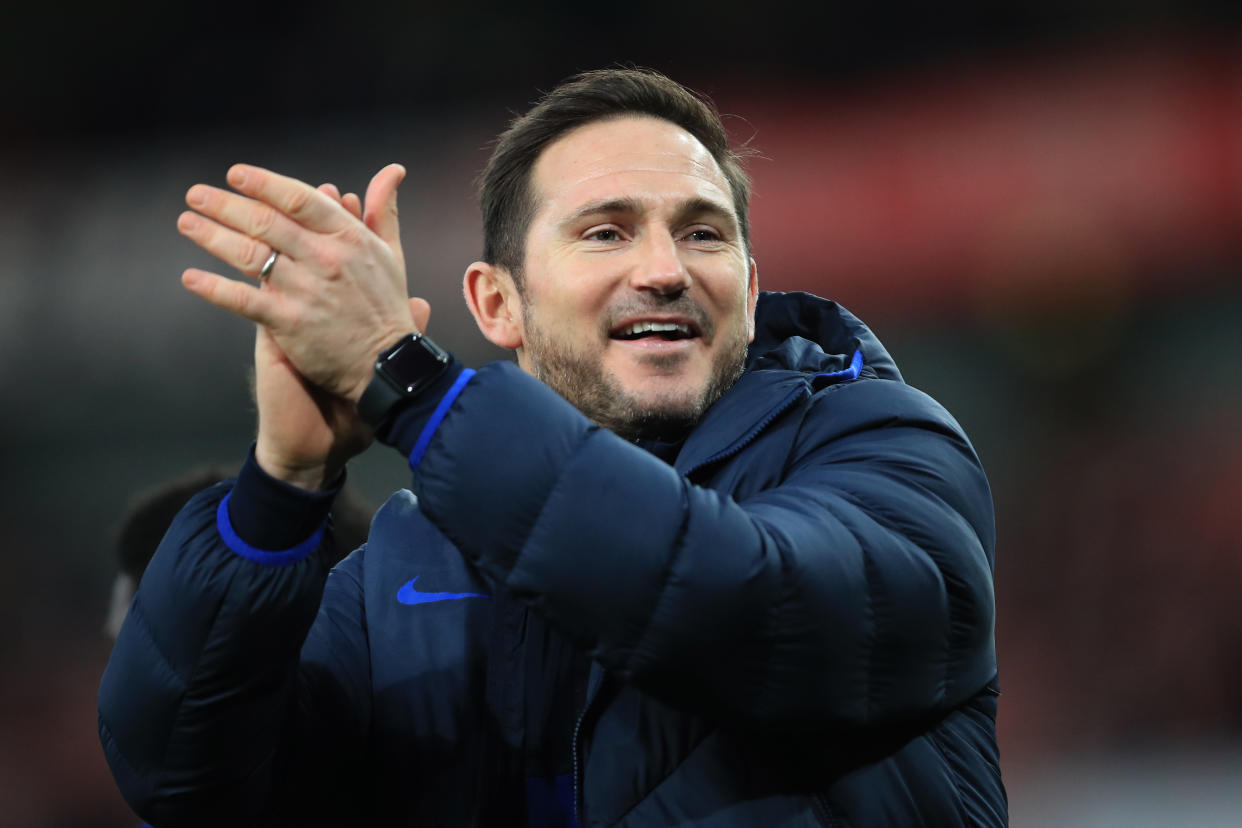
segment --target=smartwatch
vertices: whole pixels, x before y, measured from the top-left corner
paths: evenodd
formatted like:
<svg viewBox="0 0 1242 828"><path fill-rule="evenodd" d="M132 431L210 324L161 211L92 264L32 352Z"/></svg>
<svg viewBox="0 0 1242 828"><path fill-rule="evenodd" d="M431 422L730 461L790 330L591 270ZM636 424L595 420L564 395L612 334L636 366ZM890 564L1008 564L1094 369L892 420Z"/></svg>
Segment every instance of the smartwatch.
<svg viewBox="0 0 1242 828"><path fill-rule="evenodd" d="M404 337L394 345L381 352L375 365L375 373L358 403L358 410L363 421L374 428L380 426L400 403L416 397L439 378L448 368L451 360L450 353L419 332Z"/></svg>

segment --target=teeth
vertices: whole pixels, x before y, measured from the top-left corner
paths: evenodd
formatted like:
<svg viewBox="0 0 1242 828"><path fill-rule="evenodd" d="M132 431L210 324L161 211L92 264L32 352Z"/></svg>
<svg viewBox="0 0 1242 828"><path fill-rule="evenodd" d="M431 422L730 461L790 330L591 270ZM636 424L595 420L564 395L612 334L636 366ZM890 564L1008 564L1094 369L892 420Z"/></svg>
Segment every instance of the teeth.
<svg viewBox="0 0 1242 828"><path fill-rule="evenodd" d="M639 322L619 331L620 335L627 336L637 335L649 332L656 332L677 331L689 336L690 332L688 325L675 323L653 322L648 321L646 322Z"/></svg>

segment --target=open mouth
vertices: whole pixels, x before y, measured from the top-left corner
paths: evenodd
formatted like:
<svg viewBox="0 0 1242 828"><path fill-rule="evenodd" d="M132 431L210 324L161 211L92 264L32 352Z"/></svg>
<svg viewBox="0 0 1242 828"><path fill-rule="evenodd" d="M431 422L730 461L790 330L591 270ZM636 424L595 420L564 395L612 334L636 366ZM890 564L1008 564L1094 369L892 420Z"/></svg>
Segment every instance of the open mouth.
<svg viewBox="0 0 1242 828"><path fill-rule="evenodd" d="M674 341L699 337L699 332L694 325L684 322L672 322L640 321L623 325L610 333L611 338L626 341L655 340Z"/></svg>

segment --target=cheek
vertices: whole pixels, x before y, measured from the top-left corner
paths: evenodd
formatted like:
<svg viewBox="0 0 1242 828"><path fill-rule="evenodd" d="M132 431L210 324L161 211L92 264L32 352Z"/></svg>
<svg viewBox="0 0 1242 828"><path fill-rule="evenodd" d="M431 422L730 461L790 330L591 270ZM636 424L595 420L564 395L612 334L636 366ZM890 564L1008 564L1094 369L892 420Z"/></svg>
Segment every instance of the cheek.
<svg viewBox="0 0 1242 828"><path fill-rule="evenodd" d="M529 295L524 310L523 330L537 329L541 339L571 345L578 348L593 347L597 344L599 324L599 310L575 292L563 287L559 289L553 285L543 285L537 295Z"/></svg>
<svg viewBox="0 0 1242 828"><path fill-rule="evenodd" d="M754 338L754 313L756 296L749 290L749 280L743 282L739 290L735 276L731 274L727 290L727 306L723 308L723 312L729 319L729 328L736 331L744 331L748 341Z"/></svg>

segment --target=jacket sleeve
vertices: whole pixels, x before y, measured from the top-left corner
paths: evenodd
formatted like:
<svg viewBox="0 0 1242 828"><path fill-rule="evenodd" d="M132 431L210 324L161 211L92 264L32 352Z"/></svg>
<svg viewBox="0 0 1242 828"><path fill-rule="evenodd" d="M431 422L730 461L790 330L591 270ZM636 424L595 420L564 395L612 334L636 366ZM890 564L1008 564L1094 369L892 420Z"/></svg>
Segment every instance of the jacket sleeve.
<svg viewBox="0 0 1242 828"><path fill-rule="evenodd" d="M421 508L487 577L525 600L574 638L610 672L677 706L759 728L885 726L942 712L977 694L994 675L991 498L975 453L953 419L926 396L900 383L875 379L829 388L809 402L790 457L764 460L785 467L780 483L741 501L694 484L663 463L588 421L556 394L506 364L481 369L445 416L414 471Z"/></svg>
<svg viewBox="0 0 1242 828"><path fill-rule="evenodd" d="M356 818L355 804L338 794L346 793L368 717L366 641L361 622L361 592L356 578L359 551L328 575L322 554L327 532L311 538L304 548L244 556L225 540L221 505L232 484L226 482L195 496L177 516L149 565L114 648L99 690L99 730L106 756L122 794L139 815L156 826L306 823L301 817L312 812L320 818L338 808Z"/></svg>

